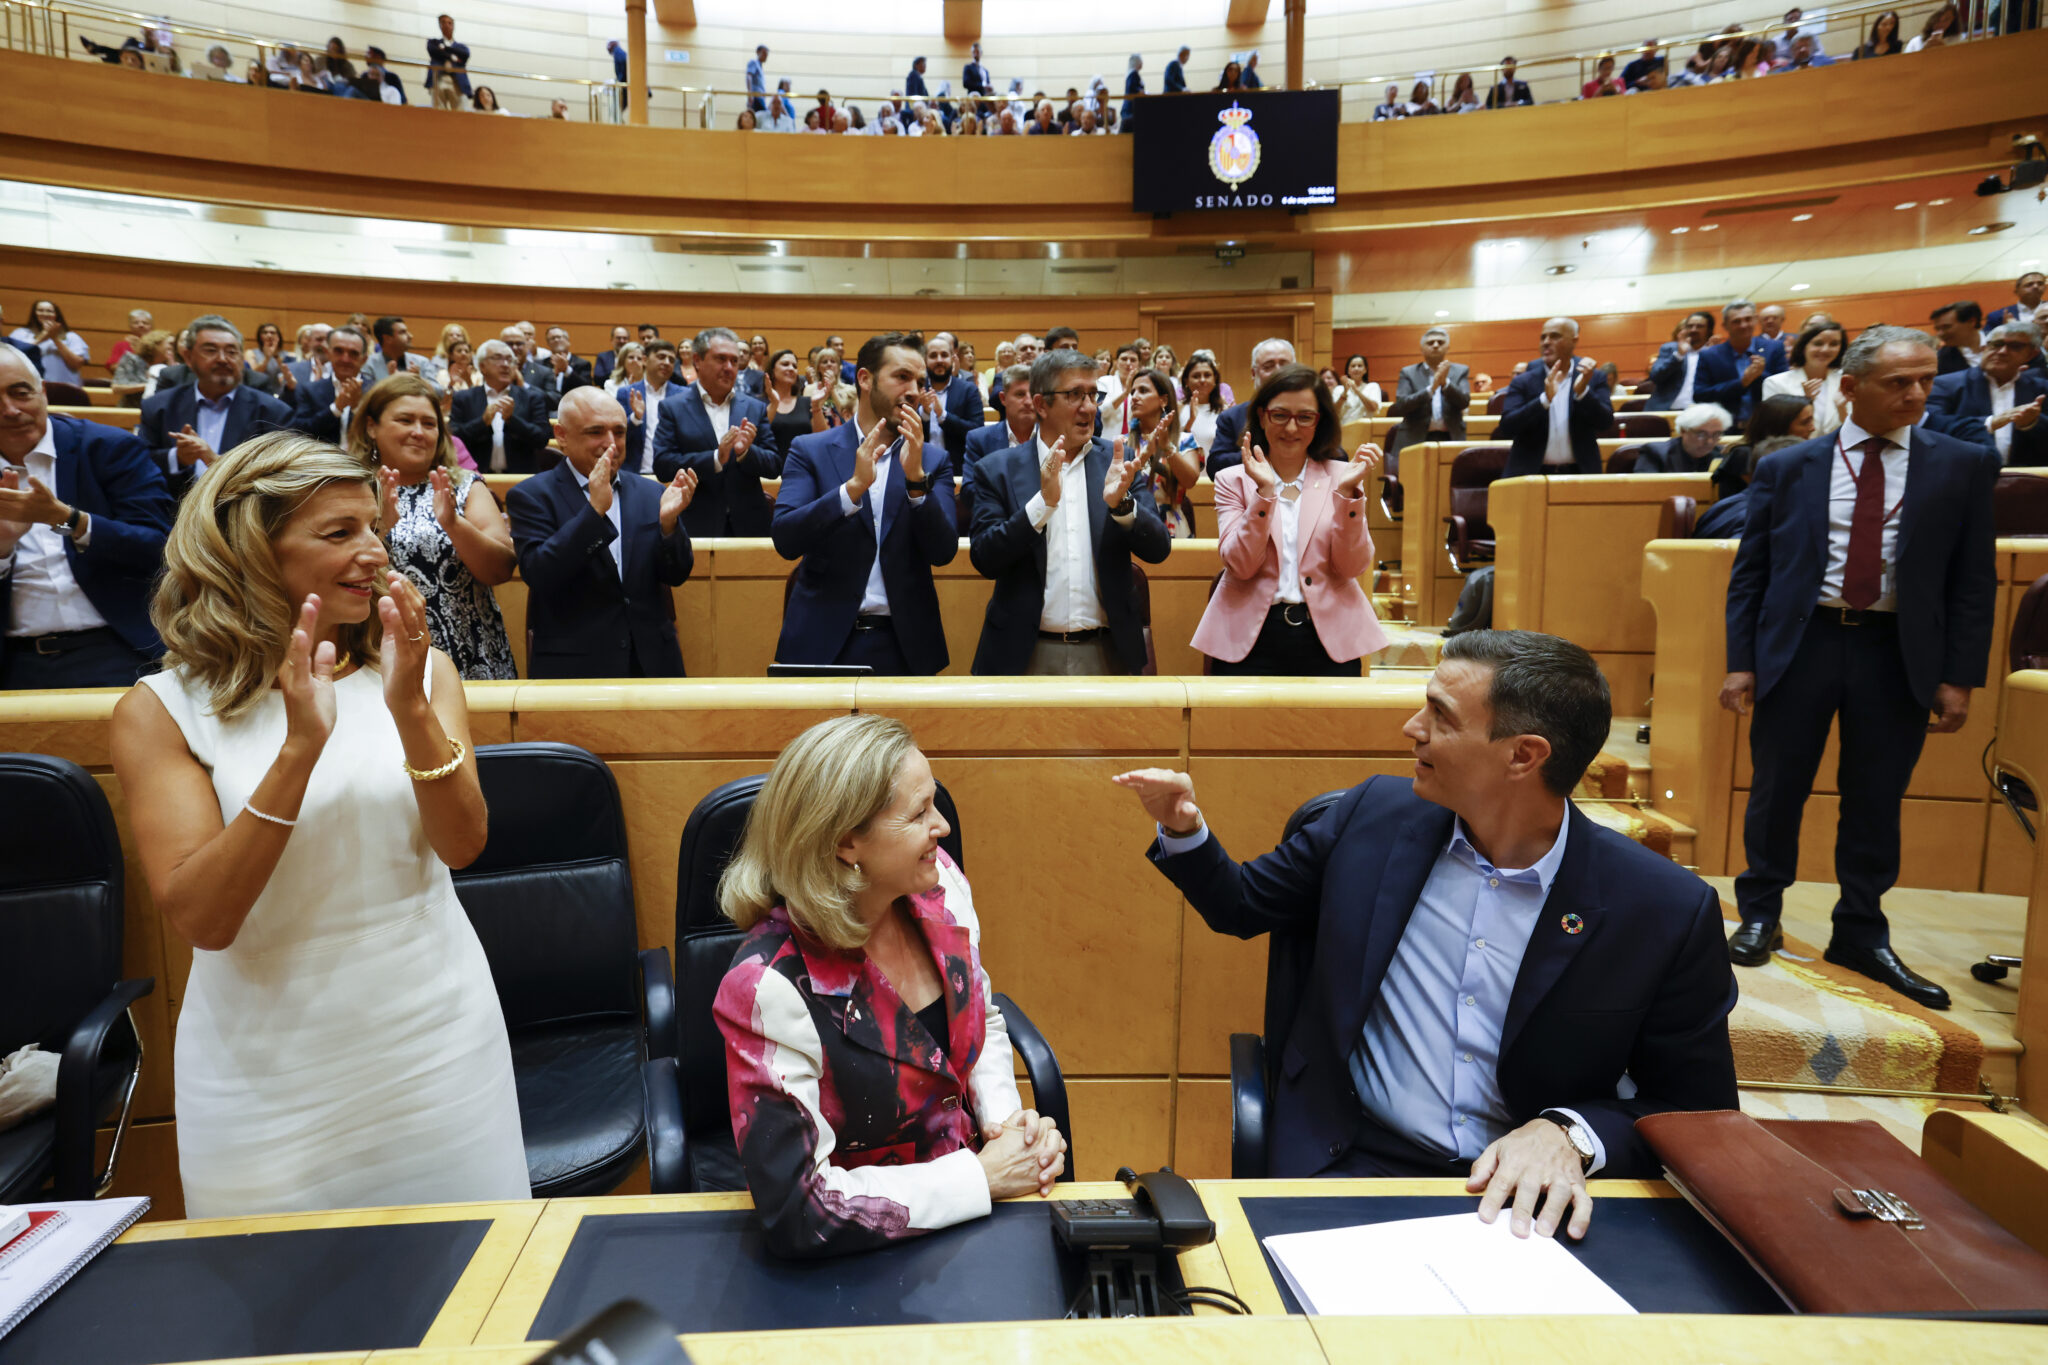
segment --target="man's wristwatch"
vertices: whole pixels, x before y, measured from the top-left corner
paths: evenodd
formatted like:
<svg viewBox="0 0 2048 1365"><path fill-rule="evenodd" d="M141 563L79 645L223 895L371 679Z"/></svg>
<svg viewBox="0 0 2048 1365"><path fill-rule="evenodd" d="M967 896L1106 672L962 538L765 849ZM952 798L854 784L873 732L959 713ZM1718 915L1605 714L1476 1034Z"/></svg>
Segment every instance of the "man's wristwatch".
<svg viewBox="0 0 2048 1365"><path fill-rule="evenodd" d="M1540 1117L1559 1126L1564 1132L1570 1144L1580 1159L1582 1174L1590 1170L1596 1154L1592 1137L1582 1124L1570 1116L1557 1111L1543 1111Z"/></svg>
<svg viewBox="0 0 2048 1365"><path fill-rule="evenodd" d="M926 479L912 480L906 479L904 485L906 492L912 495L922 495L929 492L930 480Z"/></svg>
<svg viewBox="0 0 2048 1365"><path fill-rule="evenodd" d="M1110 516L1119 518L1134 514L1137 505L1135 495L1128 492L1122 502L1110 509Z"/></svg>
<svg viewBox="0 0 2048 1365"><path fill-rule="evenodd" d="M84 520L83 509L73 505L69 516L63 521L57 525L57 530L66 537L76 540Z"/></svg>

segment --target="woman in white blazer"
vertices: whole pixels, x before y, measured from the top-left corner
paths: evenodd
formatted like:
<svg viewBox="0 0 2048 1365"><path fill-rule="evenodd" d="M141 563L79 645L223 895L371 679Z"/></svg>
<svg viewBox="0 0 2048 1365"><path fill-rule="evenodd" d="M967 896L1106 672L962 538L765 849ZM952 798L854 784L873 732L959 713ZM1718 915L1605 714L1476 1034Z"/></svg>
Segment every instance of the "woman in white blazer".
<svg viewBox="0 0 2048 1365"><path fill-rule="evenodd" d="M1801 396L1812 402L1815 434L1823 435L1840 428L1846 416L1839 398L1842 359L1846 348L1846 332L1840 324L1825 322L1807 328L1793 341L1788 356L1787 369L1765 380L1761 396L1766 399L1779 394Z"/></svg>

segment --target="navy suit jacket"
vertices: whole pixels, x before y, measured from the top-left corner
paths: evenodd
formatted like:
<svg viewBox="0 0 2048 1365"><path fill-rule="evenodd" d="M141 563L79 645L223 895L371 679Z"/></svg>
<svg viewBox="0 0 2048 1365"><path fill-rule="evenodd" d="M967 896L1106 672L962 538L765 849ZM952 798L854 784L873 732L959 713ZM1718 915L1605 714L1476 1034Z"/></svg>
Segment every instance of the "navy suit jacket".
<svg viewBox="0 0 2048 1365"><path fill-rule="evenodd" d="M1545 473L1543 459L1549 440L1550 411L1542 402L1545 387L1546 365L1540 357L1529 362L1522 374L1516 376L1505 392L1501 414L1495 429L1495 438L1513 443L1502 476L1508 478ZM1604 472L1598 442L1601 435L1615 426L1610 396L1604 377L1596 370L1583 397L1571 400L1568 431L1575 462L1573 473L1598 474Z"/></svg>
<svg viewBox="0 0 2048 1365"><path fill-rule="evenodd" d="M1993 437L1983 424L1992 414L1989 379L1980 368L1939 375L1932 384L1924 424L1927 429L1983 445L1993 445ZM2036 421L2030 430L2012 426L2010 450L2003 462L2006 466L2048 466L2048 418ZM2022 368L2015 381L2015 404L2023 406L2048 393L2048 375Z"/></svg>
<svg viewBox="0 0 2048 1365"><path fill-rule="evenodd" d="M66 537L65 550L68 567L85 598L127 645L152 660L161 656L162 644L150 620L148 608L175 510L162 463L137 437L116 427L54 414L50 421L55 449L55 496L63 503L83 510L90 519L89 545L83 550ZM13 575L0 578L0 622L10 618ZM0 634L0 652L8 646Z"/></svg>
<svg viewBox="0 0 2048 1365"><path fill-rule="evenodd" d="M963 459L958 471L964 479L966 470L985 457L1009 449L1015 442L1007 422L999 421L985 425L970 433L965 440Z"/></svg>
<svg viewBox="0 0 2048 1365"><path fill-rule="evenodd" d="M624 540L623 577L609 550L618 535L608 518L596 514L566 458L546 471L512 486L506 501L521 576L528 586L529 676L536 679L628 677L633 653L649 677L684 677L670 588L686 581L694 564L690 536L679 520L674 534L662 536L658 522L662 488L637 473L621 472L614 482Z"/></svg>
<svg viewBox="0 0 2048 1365"><path fill-rule="evenodd" d="M331 378L301 383L294 391L296 399L290 425L296 430L334 444L345 444L347 434L339 418L332 410L336 393L336 382ZM366 395L373 383L366 374L361 377L363 391ZM489 443L487 438L484 445L488 452Z"/></svg>
<svg viewBox="0 0 2048 1365"><path fill-rule="evenodd" d="M549 460L548 446L552 437L547 396L533 385L512 384L507 391L514 404L505 418L505 436L507 472L535 473ZM451 433L462 441L480 470L489 471L493 442L491 424L484 417L489 390L479 385L456 391L451 400L449 423Z"/></svg>
<svg viewBox="0 0 2048 1365"><path fill-rule="evenodd" d="M1169 62L1165 71L1163 88L1165 93L1176 93L1187 89L1183 64L1177 59Z"/></svg>
<svg viewBox="0 0 2048 1365"><path fill-rule="evenodd" d="M190 423L197 431L197 385L189 383L167 391L160 390L144 403L136 434L145 446L157 454L160 465L166 469L167 482L173 494L181 497L195 476L192 467L169 473L166 453L175 446L175 435ZM276 398L240 384L232 392L232 400L222 434L220 454L226 454L250 437L292 427L292 409Z"/></svg>
<svg viewBox="0 0 2048 1365"><path fill-rule="evenodd" d="M631 394L635 392L641 394L644 402L647 394L646 380L619 386L614 395L625 414L628 422L627 447L628 461L626 467L635 471L640 470L643 460L645 433L645 422L634 420ZM685 386L671 382L670 395L681 392Z"/></svg>
<svg viewBox="0 0 2048 1365"><path fill-rule="evenodd" d="M913 672L936 675L950 662L931 569L952 562L959 548L952 464L944 452L925 445L924 464L931 491L913 508L899 464L892 470L883 507L879 547L872 508L873 489L846 515L841 504L841 486L852 477L859 437L851 421L828 431L798 436L784 462L783 482L774 507L772 537L779 555L799 561L786 605L775 659L783 663L829 664L835 661L852 632L878 552L895 635Z"/></svg>
<svg viewBox="0 0 2048 1365"><path fill-rule="evenodd" d="M1640 474L1661 473L1705 473L1713 458L1696 462L1684 449L1682 436L1673 436L1663 441L1645 445L1639 452L1633 472Z"/></svg>
<svg viewBox="0 0 2048 1365"><path fill-rule="evenodd" d="M1943 345L1937 349L1937 375L1942 376L1962 372L1972 368L1969 360L1960 347Z"/></svg>
<svg viewBox="0 0 2048 1365"><path fill-rule="evenodd" d="M955 371L944 391L944 409L942 421L943 442L956 472L962 467L968 437L984 426L985 409L979 388L972 378Z"/></svg>
<svg viewBox="0 0 2048 1365"><path fill-rule="evenodd" d="M1759 335L1753 338L1748 348L1739 355L1725 340L1701 349L1694 382L1693 401L1716 403L1730 412L1738 426L1746 423L1761 395L1763 380L1786 369L1785 349L1781 342L1765 339ZM1741 374L1747 367L1749 355L1760 352L1766 357L1763 372L1755 382L1745 387L1740 382Z"/></svg>
<svg viewBox="0 0 2048 1365"><path fill-rule="evenodd" d="M1719 499L1699 512L1692 538L1711 539L1740 538L1746 520L1749 494L1746 485L1742 491Z"/></svg>
<svg viewBox="0 0 2048 1365"><path fill-rule="evenodd" d="M1727 954L1719 897L1696 876L1631 840L1594 824L1567 801L1565 851L1511 991L1500 1041L1496 1080L1515 1126L1554 1106L1574 1109L1597 1133L1607 1154L1603 1177L1653 1178L1661 1165L1632 1125L1647 1113L1735 1108L1736 1078L1726 1019L1738 994ZM1429 876L1453 832L1453 812L1416 796L1408 779L1384 776L1366 780L1275 851L1239 866L1212 833L1202 847L1168 858L1155 841L1147 854L1213 929L1245 939L1276 931L1315 936L1311 972L1274 1070L1268 1174L1279 1179L1315 1176L1348 1151L1365 1118L1347 1065ZM1616 1096L1624 1074L1635 1083L1633 1099ZM1582 932L1565 931L1566 914L1579 916Z"/></svg>
<svg viewBox="0 0 2048 1365"><path fill-rule="evenodd" d="M2000 467L1995 451L1922 428L1913 429L1896 550L1897 634L1914 700L1931 709L1938 684L1977 688L1985 682L1997 587L1991 493ZM1759 462L1748 486L1746 518L1728 589L1726 628L1727 669L1756 674L1756 697L1761 701L1790 668L1819 597L1828 559L1830 481L1837 454L1838 432L1769 454Z"/></svg>
<svg viewBox="0 0 2048 1365"><path fill-rule="evenodd" d="M970 556L976 570L994 583L971 672L978 675L1021 675L1028 666L1043 615L1047 550L1046 532L1031 526L1025 507L1041 491L1036 437L1030 442L985 456L970 468L967 481L972 510ZM1149 563L1164 562L1170 550L1170 537L1149 497L1135 497L1136 511L1128 529L1111 518L1100 491L1108 476L1110 444L1100 438L1090 442L1084 491L1087 495L1095 577L1106 624L1120 659L1133 675L1145 664L1143 628L1132 608L1131 555Z"/></svg>
<svg viewBox="0 0 2048 1365"><path fill-rule="evenodd" d="M1241 447L1248 424L1249 402L1230 405L1217 415L1211 447L1204 467L1212 482L1223 469L1242 464L1243 455Z"/></svg>
<svg viewBox="0 0 2048 1365"><path fill-rule="evenodd" d="M1683 386L1686 368L1686 357L1678 354L1677 343L1668 341L1660 346L1657 356L1649 370L1652 392L1645 411L1672 411L1677 409L1677 398ZM1699 396L1700 373L1696 365L1695 376L1694 402L1707 401Z"/></svg>
<svg viewBox="0 0 2048 1365"><path fill-rule="evenodd" d="M782 465L765 404L735 388L729 395L731 425L752 420L758 431L746 455L729 461L722 471L717 467L717 437L703 403L700 386L694 384L669 393L662 403L654 450L654 475L661 483L670 483L681 468L693 469L700 483L682 518L692 537L769 537L774 506L760 486L760 479L780 477Z"/></svg>

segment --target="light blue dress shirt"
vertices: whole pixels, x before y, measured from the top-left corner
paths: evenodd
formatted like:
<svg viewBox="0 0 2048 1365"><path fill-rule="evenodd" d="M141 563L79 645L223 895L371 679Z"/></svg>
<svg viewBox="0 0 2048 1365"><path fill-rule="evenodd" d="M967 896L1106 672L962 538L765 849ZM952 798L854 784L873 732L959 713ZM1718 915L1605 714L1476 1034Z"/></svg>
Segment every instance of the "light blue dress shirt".
<svg viewBox="0 0 2048 1365"><path fill-rule="evenodd" d="M1569 824L1565 819L1551 848L1529 869L1499 869L1468 841L1461 818L1432 868L1349 1059L1350 1074L1364 1109L1382 1126L1445 1158L1472 1160L1514 1126L1497 1079L1504 1022L1522 961L1564 855ZM1176 838L1159 829L1162 853L1170 856L1198 849L1209 835L1206 824L1192 835ZM1604 1145L1576 1111L1553 1107L1549 1111L1577 1120L1596 1148L1590 1173L1604 1165Z"/></svg>

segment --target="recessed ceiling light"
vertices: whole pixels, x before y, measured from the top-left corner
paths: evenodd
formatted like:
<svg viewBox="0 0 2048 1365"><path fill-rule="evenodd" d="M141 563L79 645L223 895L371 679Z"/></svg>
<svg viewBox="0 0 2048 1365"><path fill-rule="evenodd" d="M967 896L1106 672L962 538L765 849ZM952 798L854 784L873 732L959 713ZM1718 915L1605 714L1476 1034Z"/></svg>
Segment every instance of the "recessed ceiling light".
<svg viewBox="0 0 2048 1365"><path fill-rule="evenodd" d="M1918 206L1918 201L1906 201L1895 205L1895 211L1901 211L1913 209Z"/></svg>
<svg viewBox="0 0 2048 1365"><path fill-rule="evenodd" d="M2022 267L2029 267L2038 266L2040 262L2039 258L2022 259L2018 264Z"/></svg>
<svg viewBox="0 0 2048 1365"><path fill-rule="evenodd" d="M1436 310L1434 316L1441 318L1445 318L1450 316L1450 310Z"/></svg>
<svg viewBox="0 0 2048 1365"><path fill-rule="evenodd" d="M1545 273L1553 276L1573 273L1577 267L1567 264L1554 265L1546 269Z"/></svg>
<svg viewBox="0 0 2048 1365"><path fill-rule="evenodd" d="M1811 220L1814 215L1810 213L1801 213L1793 216L1791 221L1796 222L1803 222Z"/></svg>
<svg viewBox="0 0 2048 1365"><path fill-rule="evenodd" d="M1708 223L1702 225L1700 229L1703 232L1709 232L1717 230L1721 226L1717 223Z"/></svg>
<svg viewBox="0 0 2048 1365"><path fill-rule="evenodd" d="M1801 292L1809 290L1812 287L1807 283L1795 283L1789 287L1794 292Z"/></svg>
<svg viewBox="0 0 2048 1365"><path fill-rule="evenodd" d="M1929 207L1943 206L1953 201L1947 197L1942 197L1927 201Z"/></svg>
<svg viewBox="0 0 2048 1365"><path fill-rule="evenodd" d="M1498 244L1504 248L1518 248L1521 244L1519 239L1508 239Z"/></svg>
<svg viewBox="0 0 2048 1365"><path fill-rule="evenodd" d="M1671 235L1682 235L1690 232L1690 226L1677 226L1670 229Z"/></svg>
<svg viewBox="0 0 2048 1365"><path fill-rule="evenodd" d="M1968 230L1969 235L1986 235L2004 231L2016 225L2011 221L2002 220L1973 227Z"/></svg>

